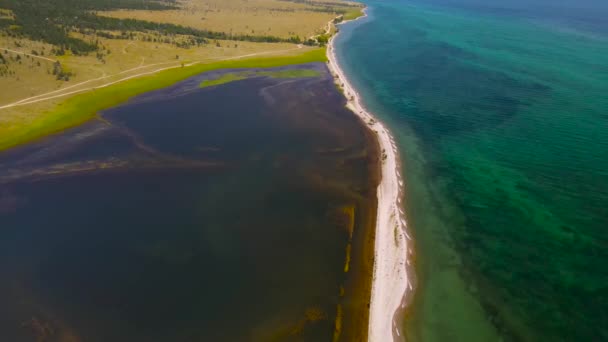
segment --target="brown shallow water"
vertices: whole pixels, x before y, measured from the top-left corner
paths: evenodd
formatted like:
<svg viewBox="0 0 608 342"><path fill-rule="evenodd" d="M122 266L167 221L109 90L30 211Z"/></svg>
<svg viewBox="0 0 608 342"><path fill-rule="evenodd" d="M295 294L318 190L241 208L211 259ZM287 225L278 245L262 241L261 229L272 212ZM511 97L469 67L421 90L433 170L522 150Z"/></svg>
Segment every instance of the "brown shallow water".
<svg viewBox="0 0 608 342"><path fill-rule="evenodd" d="M200 75L172 87L140 96L129 103L101 114L98 119L62 134L0 154L0 341L366 341L372 271L376 189L379 179L378 147L372 132L344 107L344 97L337 91L324 64L296 66L319 71L319 77L283 78L257 77L199 90L201 80L219 76L218 72Z"/></svg>

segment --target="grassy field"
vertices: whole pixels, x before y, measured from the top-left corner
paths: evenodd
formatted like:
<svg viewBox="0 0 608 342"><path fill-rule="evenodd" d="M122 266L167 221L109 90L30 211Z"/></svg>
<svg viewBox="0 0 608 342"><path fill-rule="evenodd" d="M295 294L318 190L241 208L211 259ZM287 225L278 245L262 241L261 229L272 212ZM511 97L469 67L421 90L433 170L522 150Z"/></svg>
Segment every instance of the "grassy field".
<svg viewBox="0 0 608 342"><path fill-rule="evenodd" d="M349 13L354 10L349 2L337 0L332 1L322 0L315 0L304 2L272 0L184 0L180 9L165 11L127 10L106 11L97 14L118 18L133 18L150 21L178 24L205 30L211 30L241 34L269 35L283 37L299 36L303 39L319 33L327 22L343 12ZM360 7L355 7L355 11Z"/></svg>
<svg viewBox="0 0 608 342"><path fill-rule="evenodd" d="M92 119L100 111L124 102L136 95L168 86L186 78L207 71L230 68L269 68L287 65L326 61L325 49L314 48L295 55L239 59L197 64L189 66L179 66L147 76L136 78L107 87L98 89L70 98L57 104L50 110L42 111L35 118L26 124L4 125L0 126L0 151L77 125Z"/></svg>
<svg viewBox="0 0 608 342"><path fill-rule="evenodd" d="M56 51L59 47L14 34L12 26L4 29L0 27L0 150L5 149L88 120L99 110L119 103L134 95L164 86L198 72L220 68L236 62L228 59L261 56L273 58L256 58L238 62L243 67L266 67L324 59L323 54L291 43L266 43L224 40L208 40L207 44L180 44L188 41L193 37L150 31L111 31L97 30L93 32L74 30L69 32L70 36L98 46L98 51L78 56L68 51L58 56ZM122 18L142 19L162 23L171 23L219 32L262 36L291 37L298 36L304 39L324 32L328 22L340 14L360 13L360 5L338 0L183 0L178 9L156 11L128 10L97 12L98 15L109 15ZM12 18L12 12L0 9L0 18ZM57 73L58 64L62 75L61 80ZM174 68L157 74L153 73L168 68ZM192 62L197 64L187 68Z"/></svg>
<svg viewBox="0 0 608 342"><path fill-rule="evenodd" d="M189 38L172 35L161 35L156 32L116 32L100 30L85 34L74 29L70 36L100 46L100 52L77 56L67 51L65 55L59 56L52 52L58 47L39 41L29 40L25 37L14 37L12 29L2 30L0 25L0 51L6 63L0 58L0 84L3 90L0 94L0 107L34 96L67 88L72 89L78 83L119 73L142 66L179 61L235 56L270 51L288 50L291 44L283 43L255 43L243 41L210 41L209 44L180 47L180 41L185 41ZM323 32L328 22L340 13L358 12L361 6L339 0L186 0L179 3L179 9L157 11L127 10L97 12L98 15L110 15L126 19L142 19L162 23L172 23L184 26L236 34L263 35L282 37L298 37L304 39ZM57 79L53 72L54 60L61 62L62 69L69 74L69 81ZM18 112L14 111L7 113L3 110L0 116L0 123L7 124ZM0 8L0 18L12 18L12 12ZM31 54L35 51L41 58L15 53L20 52ZM122 39L108 39L103 35L111 35Z"/></svg>
<svg viewBox="0 0 608 342"><path fill-rule="evenodd" d="M343 16L343 20L353 20L364 15L363 10L362 8L358 8L354 9L349 9Z"/></svg>
<svg viewBox="0 0 608 342"><path fill-rule="evenodd" d="M0 94L0 106L8 104L21 99L72 86L81 82L126 71L133 68L160 63L180 63L184 61L201 60L225 57L230 57L263 52L288 50L294 48L294 44L278 43L263 43L219 41L219 48L216 43L194 48L179 48L171 44L147 42L139 40L105 39L100 40L110 52L102 61L93 54L86 56L75 56L68 54L64 56L54 56L49 54L53 46L39 42L35 42L24 39L15 40L5 36L0 36L0 52L8 61L8 67L14 74L0 77L0 83L3 90ZM33 50L38 51L46 51L45 56L50 59L60 61L63 67L74 75L68 81L58 80L51 72L53 68L53 61L22 55L20 61L14 60L20 55L4 49L29 53Z"/></svg>

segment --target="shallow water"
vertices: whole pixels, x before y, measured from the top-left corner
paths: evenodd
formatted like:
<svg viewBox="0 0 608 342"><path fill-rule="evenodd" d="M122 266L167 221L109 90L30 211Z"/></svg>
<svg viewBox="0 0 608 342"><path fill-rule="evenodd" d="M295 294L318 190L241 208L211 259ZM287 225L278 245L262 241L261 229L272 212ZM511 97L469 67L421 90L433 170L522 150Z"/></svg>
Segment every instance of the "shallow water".
<svg viewBox="0 0 608 342"><path fill-rule="evenodd" d="M369 108L385 121L399 142L406 184L408 226L414 238L416 272L418 288L404 319L408 341L491 341L495 340L534 341L608 340L608 268L604 267L608 259L608 118L608 44L605 2L495 1L368 1L371 17L343 27L337 42L338 57Z"/></svg>
<svg viewBox="0 0 608 342"><path fill-rule="evenodd" d="M369 299L370 261L378 166L376 141L360 121L344 108L344 99L336 89L325 65L312 64L299 67L318 71L317 77L287 79L258 77L199 90L201 80L214 77L218 72L197 76L172 87L140 96L127 104L102 113L99 119L54 137L0 155L0 341L21 341L332 341L339 310L341 322L340 340L347 341L366 333L367 303ZM349 271L344 272L347 245L354 249Z"/></svg>

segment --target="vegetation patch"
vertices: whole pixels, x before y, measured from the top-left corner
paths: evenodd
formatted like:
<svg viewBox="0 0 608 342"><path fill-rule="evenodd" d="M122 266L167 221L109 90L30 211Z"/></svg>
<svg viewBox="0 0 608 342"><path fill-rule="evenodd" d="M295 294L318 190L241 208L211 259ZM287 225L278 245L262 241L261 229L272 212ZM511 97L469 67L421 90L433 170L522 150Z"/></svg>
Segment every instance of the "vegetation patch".
<svg viewBox="0 0 608 342"><path fill-rule="evenodd" d="M261 76L279 79L284 78L307 78L320 76L320 74L317 70L307 69L291 69L293 70L270 71L248 72L228 73L224 74L217 78L202 81L200 85L201 88L220 85L253 77L257 77Z"/></svg>
<svg viewBox="0 0 608 342"><path fill-rule="evenodd" d="M353 20L358 18L364 15L363 10L364 9L358 8L357 9L353 9L346 12L344 14L342 17L342 20L346 21L347 20Z"/></svg>
<svg viewBox="0 0 608 342"><path fill-rule="evenodd" d="M235 81L242 80L248 78L248 75L244 73L227 73L222 75L218 78L214 79L205 80L200 84L200 88L204 88L207 87L220 85L228 83Z"/></svg>
<svg viewBox="0 0 608 342"><path fill-rule="evenodd" d="M130 80L107 87L94 90L84 94L73 97L59 104L55 109L46 112L32 122L25 125L6 127L0 127L0 150L4 150L66 129L83 123L95 117L96 113L102 110L107 109L125 102L134 96L154 90L166 87L192 76L205 72L222 69L251 68L270 68L291 65L326 61L325 49L313 49L297 55L288 56L264 57L235 60L228 60L205 64L198 64L162 71L152 75Z"/></svg>
<svg viewBox="0 0 608 342"><path fill-rule="evenodd" d="M257 75L264 76L274 78L301 78L318 77L320 76L320 72L316 70L310 69L291 69L293 70L273 71L269 71L259 72L255 74Z"/></svg>
<svg viewBox="0 0 608 342"><path fill-rule="evenodd" d="M337 310L336 317L334 325L334 332L333 336L332 341L335 342L339 341L342 333L342 321L343 315L342 306L343 305L339 304L337 306Z"/></svg>

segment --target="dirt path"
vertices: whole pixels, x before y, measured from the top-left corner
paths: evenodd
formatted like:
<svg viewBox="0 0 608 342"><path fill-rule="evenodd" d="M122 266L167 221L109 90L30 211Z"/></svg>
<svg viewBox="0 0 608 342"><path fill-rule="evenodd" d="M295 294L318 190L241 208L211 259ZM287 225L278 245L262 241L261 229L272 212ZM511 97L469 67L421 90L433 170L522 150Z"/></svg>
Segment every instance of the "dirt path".
<svg viewBox="0 0 608 342"><path fill-rule="evenodd" d="M332 19L326 24L325 29L324 35L329 35L331 31L332 25L334 25L335 20L341 17L343 17L343 15L339 15ZM323 34L316 34L318 35L313 35L308 38L309 40L311 39L316 41L317 37L321 36Z"/></svg>
<svg viewBox="0 0 608 342"><path fill-rule="evenodd" d="M104 75L100 77L81 82L73 85L43 94L37 95L20 100L8 105L0 106L0 109L7 108L11 108L8 106L15 106L17 105L38 102L33 100L43 97L49 96L53 94L62 93L70 89L72 89L88 83L98 81L130 72L144 68L175 63L175 61L170 62L157 63L146 65L141 65L115 74L109 75ZM142 62L143 64L143 57Z"/></svg>
<svg viewBox="0 0 608 342"><path fill-rule="evenodd" d="M127 54L128 53L127 48L130 46L135 45L135 42L130 42L125 46L123 47L122 52L123 54Z"/></svg>

